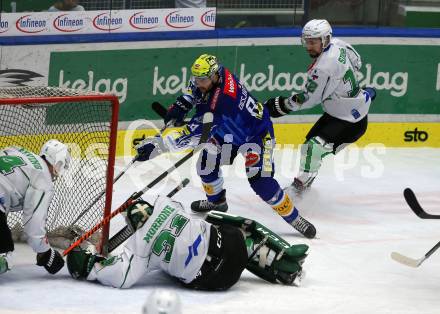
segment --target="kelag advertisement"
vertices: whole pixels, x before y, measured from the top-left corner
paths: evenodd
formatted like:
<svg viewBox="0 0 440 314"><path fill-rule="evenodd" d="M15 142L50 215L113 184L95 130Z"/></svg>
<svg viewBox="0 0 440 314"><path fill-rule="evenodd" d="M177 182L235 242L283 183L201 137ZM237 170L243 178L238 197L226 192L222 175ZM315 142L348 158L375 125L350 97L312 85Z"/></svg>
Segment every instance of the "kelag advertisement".
<svg viewBox="0 0 440 314"><path fill-rule="evenodd" d="M48 84L61 87L116 93L121 101L120 121L130 121L141 118L157 119L149 106L154 100L168 105L183 91L190 77L190 66L197 56L203 53L215 54L224 65L234 72L253 94L261 101L277 95L289 95L300 90L304 84L306 70L311 61L302 46L232 46L189 48L177 48L91 51L51 52ZM378 90L378 96L371 108L371 113L392 114L440 114L440 46L430 46L428 50L423 46L373 45L359 45L355 46L363 58L363 65L358 77L361 86L372 86ZM298 114L321 113L320 106Z"/></svg>

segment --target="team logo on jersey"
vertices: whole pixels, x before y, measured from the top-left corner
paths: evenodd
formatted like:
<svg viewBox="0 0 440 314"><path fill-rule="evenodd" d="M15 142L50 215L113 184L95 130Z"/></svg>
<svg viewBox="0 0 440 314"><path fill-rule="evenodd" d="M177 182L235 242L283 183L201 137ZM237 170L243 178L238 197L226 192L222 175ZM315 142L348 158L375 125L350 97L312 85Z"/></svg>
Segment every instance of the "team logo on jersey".
<svg viewBox="0 0 440 314"><path fill-rule="evenodd" d="M245 167L249 168L257 164L260 160L260 155L256 153L251 151L252 152L248 152L245 157Z"/></svg>
<svg viewBox="0 0 440 314"><path fill-rule="evenodd" d="M225 69L225 84L223 92L228 95L234 98L234 100L237 96L237 84L231 72L227 69Z"/></svg>
<svg viewBox="0 0 440 314"><path fill-rule="evenodd" d="M212 111L214 111L216 107L218 100L219 94L220 96L220 90L221 92L220 88L216 88L216 89L213 96L212 97L210 104L210 107Z"/></svg>
<svg viewBox="0 0 440 314"><path fill-rule="evenodd" d="M193 257L194 256L198 256L198 247L202 241L202 238L200 233L198 236L191 246L188 246L188 255L185 261L185 267L189 264Z"/></svg>

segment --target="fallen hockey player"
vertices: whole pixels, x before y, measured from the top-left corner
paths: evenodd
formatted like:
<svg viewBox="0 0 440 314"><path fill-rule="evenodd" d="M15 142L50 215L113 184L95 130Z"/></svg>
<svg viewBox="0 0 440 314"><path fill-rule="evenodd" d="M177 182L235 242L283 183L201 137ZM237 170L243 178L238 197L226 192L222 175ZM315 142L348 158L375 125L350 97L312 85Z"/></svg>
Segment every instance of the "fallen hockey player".
<svg viewBox="0 0 440 314"><path fill-rule="evenodd" d="M193 217L185 212L181 204L166 197L159 197L152 208L146 202L139 200L127 209L126 218L127 224L136 231L125 243L122 251L119 255L105 257L98 255L91 244L86 249L77 247L67 255L68 270L74 279L96 280L105 285L127 289L137 283L144 274L159 269L180 280L186 287L203 290L226 290L237 282L245 268L269 282L290 285L297 285L301 279L303 263L307 255L308 246L304 244L291 245L262 225L250 219L214 211L210 212L205 220Z"/></svg>

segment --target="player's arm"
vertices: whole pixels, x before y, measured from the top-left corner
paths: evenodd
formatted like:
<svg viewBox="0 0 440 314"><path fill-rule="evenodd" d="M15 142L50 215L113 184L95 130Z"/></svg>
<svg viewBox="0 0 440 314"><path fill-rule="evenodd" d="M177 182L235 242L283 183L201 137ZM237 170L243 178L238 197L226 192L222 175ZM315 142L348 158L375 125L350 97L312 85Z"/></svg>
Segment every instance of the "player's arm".
<svg viewBox="0 0 440 314"><path fill-rule="evenodd" d="M196 88L192 80L190 80L184 94L180 95L172 105L170 105L164 119L165 126L170 123L174 126L181 126L183 123L186 116L193 107L194 105L194 95Z"/></svg>
<svg viewBox="0 0 440 314"><path fill-rule="evenodd" d="M202 131L202 121L203 115L196 115L179 131L173 131L167 132L163 135L159 134L153 137L149 137L140 142L135 148L137 152L137 161L144 161L152 159L166 152L176 152L197 146L199 142Z"/></svg>
<svg viewBox="0 0 440 314"><path fill-rule="evenodd" d="M281 117L293 111L297 111L311 108L322 103L328 96L332 94L337 85L338 84L334 84L335 80L327 72L317 69L316 70L308 74L305 86L301 92L288 97L280 96L268 100L263 104L269 109L270 117Z"/></svg>
<svg viewBox="0 0 440 314"><path fill-rule="evenodd" d="M50 273L53 274L57 273L64 265L64 261L60 253L52 248L50 246L47 239L46 228L47 212L53 195L53 191L51 188L47 189L40 189L31 184L28 188L24 197L23 212L23 218L24 232L27 236L27 242L37 254L37 265L42 266ZM50 181L48 184L52 184Z"/></svg>
<svg viewBox="0 0 440 314"><path fill-rule="evenodd" d="M97 280L102 284L118 288L128 288L132 286L151 268L158 266L150 262L149 254L150 246L144 241L145 234L145 230L134 233L123 246L123 251L119 254L114 256L104 257L97 253L96 249L92 244L85 248L78 247L72 250L67 256L67 263L68 271L74 279L93 281ZM127 225L134 230L141 229L152 213L152 208L148 206L145 202L139 201L127 209L126 219Z"/></svg>
<svg viewBox="0 0 440 314"><path fill-rule="evenodd" d="M227 214L221 212L211 211L206 218L207 221L215 225L228 224L240 228L245 236L245 240L248 252L249 261L246 268L259 277L274 283L291 284L298 284L302 273L302 265L307 255L308 246L304 244L295 245L291 245L269 229L257 222L253 220L238 216Z"/></svg>

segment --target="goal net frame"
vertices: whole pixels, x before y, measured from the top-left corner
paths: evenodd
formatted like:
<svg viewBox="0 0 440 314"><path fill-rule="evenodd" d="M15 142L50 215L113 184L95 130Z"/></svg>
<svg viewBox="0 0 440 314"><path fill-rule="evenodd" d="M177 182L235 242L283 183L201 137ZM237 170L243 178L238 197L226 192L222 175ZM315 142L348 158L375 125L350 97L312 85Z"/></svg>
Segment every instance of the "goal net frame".
<svg viewBox="0 0 440 314"><path fill-rule="evenodd" d="M31 106L40 104L73 103L80 105L81 102L107 102L111 103L111 118L110 120L109 133L107 168L105 183L105 200L102 218L103 218L111 213L113 186L114 169L116 152L116 144L118 123L119 107L119 100L117 96L109 94L104 94L89 92L85 92L69 89L65 89L54 87L29 86L29 90L33 88L49 91L53 90L64 91L72 93L71 95L55 96L43 96L37 95L30 97L22 97L18 95L12 98L0 98L0 107L4 105L12 106L27 105ZM105 224L101 230L98 248L101 253L105 254L107 250L107 244L109 236L109 232L110 224ZM10 89L6 87L0 89L5 90ZM20 87L11 87L11 90L15 88L22 88ZM88 230L80 230L83 232ZM87 103L83 105L89 105ZM6 147L0 147L1 149Z"/></svg>

